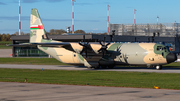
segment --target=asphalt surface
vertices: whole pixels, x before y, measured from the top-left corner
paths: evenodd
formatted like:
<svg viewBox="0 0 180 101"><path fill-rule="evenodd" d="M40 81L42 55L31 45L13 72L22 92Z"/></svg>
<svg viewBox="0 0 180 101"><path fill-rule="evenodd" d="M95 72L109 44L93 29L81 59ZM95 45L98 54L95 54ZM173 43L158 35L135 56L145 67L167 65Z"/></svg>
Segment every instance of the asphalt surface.
<svg viewBox="0 0 180 101"><path fill-rule="evenodd" d="M180 97L180 90L172 90L152 89L132 88L110 87L105 87L85 86L65 85L44 84L21 83L16 83L0 82L0 101L179 101Z"/></svg>
<svg viewBox="0 0 180 101"><path fill-rule="evenodd" d="M0 68L13 68L28 69L45 69L60 70L87 70L102 71L125 71L129 72L127 71L132 72L150 72L165 73L180 73L180 68L164 68L161 70L156 70L155 68L139 67L115 67L115 69L87 69L86 67L80 66L67 66L51 65L35 65L29 64L31 65L26 65L10 64L0 64Z"/></svg>
<svg viewBox="0 0 180 101"><path fill-rule="evenodd" d="M11 57L12 51L12 49L0 49L0 57Z"/></svg>

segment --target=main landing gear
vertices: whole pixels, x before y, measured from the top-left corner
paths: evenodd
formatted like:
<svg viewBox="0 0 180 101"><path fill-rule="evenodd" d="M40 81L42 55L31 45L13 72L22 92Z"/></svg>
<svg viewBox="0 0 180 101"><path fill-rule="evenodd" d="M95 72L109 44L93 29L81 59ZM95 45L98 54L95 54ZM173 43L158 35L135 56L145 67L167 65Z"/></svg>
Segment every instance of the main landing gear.
<svg viewBox="0 0 180 101"><path fill-rule="evenodd" d="M102 65L98 66L94 66L91 68L98 69L113 69L115 65Z"/></svg>
<svg viewBox="0 0 180 101"><path fill-rule="evenodd" d="M156 68L156 70L161 70L162 69L162 65L150 65L146 67L151 68Z"/></svg>
<svg viewBox="0 0 180 101"><path fill-rule="evenodd" d="M98 65L98 66L86 67L89 69L94 69L92 68L97 69L113 69L115 65Z"/></svg>

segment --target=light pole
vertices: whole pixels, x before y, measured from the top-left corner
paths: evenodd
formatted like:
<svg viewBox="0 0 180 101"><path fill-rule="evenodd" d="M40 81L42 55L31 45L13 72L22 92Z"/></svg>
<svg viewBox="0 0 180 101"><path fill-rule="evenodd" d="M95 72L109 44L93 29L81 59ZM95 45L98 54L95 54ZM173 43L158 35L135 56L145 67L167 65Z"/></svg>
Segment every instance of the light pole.
<svg viewBox="0 0 180 101"><path fill-rule="evenodd" d="M72 32L74 35L74 4L75 0L72 0Z"/></svg>
<svg viewBox="0 0 180 101"><path fill-rule="evenodd" d="M107 5L107 33L109 36L109 7L111 6Z"/></svg>
<svg viewBox="0 0 180 101"><path fill-rule="evenodd" d="M159 16L157 16L157 24L158 26L158 22Z"/></svg>
<svg viewBox="0 0 180 101"><path fill-rule="evenodd" d="M134 9L134 26L136 23L136 11L138 10Z"/></svg>
<svg viewBox="0 0 180 101"><path fill-rule="evenodd" d="M19 1L19 35L21 35L21 11L20 0Z"/></svg>

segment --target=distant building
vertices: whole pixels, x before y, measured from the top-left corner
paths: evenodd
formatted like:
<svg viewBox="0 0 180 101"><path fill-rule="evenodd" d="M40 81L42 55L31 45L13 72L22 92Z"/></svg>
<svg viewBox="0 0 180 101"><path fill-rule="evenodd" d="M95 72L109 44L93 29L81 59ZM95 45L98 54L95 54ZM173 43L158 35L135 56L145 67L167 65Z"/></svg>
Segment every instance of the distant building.
<svg viewBox="0 0 180 101"><path fill-rule="evenodd" d="M153 36L153 35L157 36L172 37L176 36L176 34L180 35L180 23L162 23L158 24L134 24L136 25L132 24L110 24L110 32L112 32L112 30L115 30L115 35L123 35L138 36Z"/></svg>

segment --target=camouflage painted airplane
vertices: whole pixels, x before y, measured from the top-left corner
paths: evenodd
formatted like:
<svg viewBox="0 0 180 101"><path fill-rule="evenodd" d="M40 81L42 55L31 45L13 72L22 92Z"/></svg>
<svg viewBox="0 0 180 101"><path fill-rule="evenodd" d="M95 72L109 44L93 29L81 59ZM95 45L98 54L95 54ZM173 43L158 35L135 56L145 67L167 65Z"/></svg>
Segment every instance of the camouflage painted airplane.
<svg viewBox="0 0 180 101"><path fill-rule="evenodd" d="M102 43L104 42L94 43L84 42L75 43L71 42L64 42L52 40L49 40L47 36L41 20L38 12L35 8L31 10L30 32L30 42L29 44L25 44L13 45L16 46L23 46L27 45L32 46L37 46L38 48L39 49L52 56L56 59L64 63L78 65L83 65L89 68L112 68L116 65L144 65L148 67L156 67L156 69L162 69L162 65L168 64L177 60L177 56L174 54L169 52L169 51L164 45L155 43Z"/></svg>

